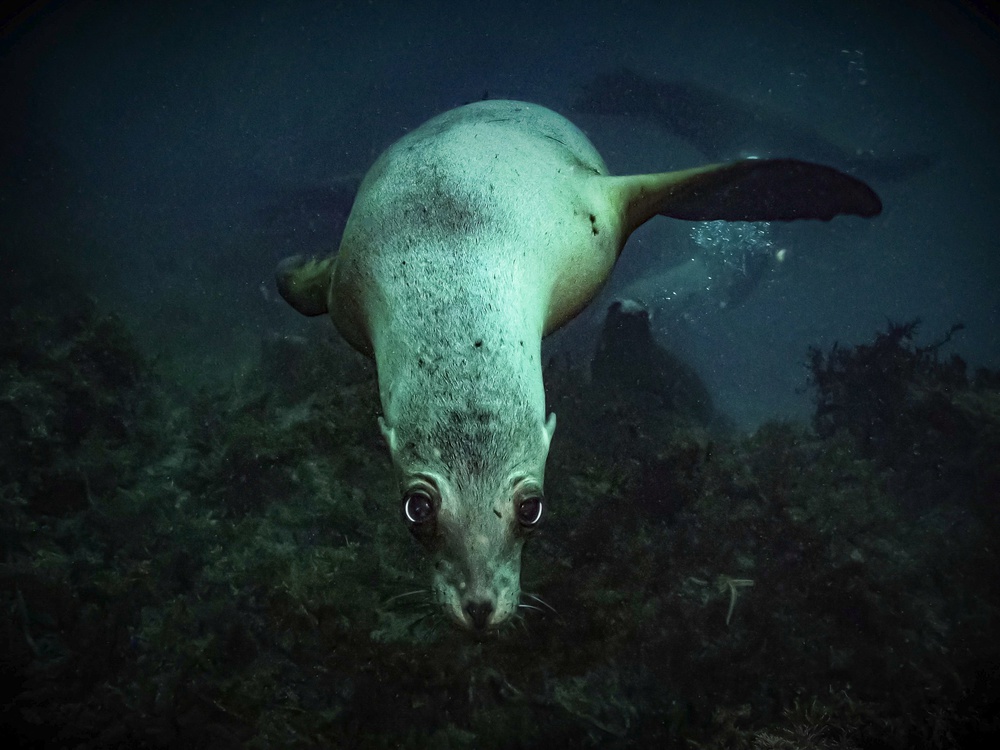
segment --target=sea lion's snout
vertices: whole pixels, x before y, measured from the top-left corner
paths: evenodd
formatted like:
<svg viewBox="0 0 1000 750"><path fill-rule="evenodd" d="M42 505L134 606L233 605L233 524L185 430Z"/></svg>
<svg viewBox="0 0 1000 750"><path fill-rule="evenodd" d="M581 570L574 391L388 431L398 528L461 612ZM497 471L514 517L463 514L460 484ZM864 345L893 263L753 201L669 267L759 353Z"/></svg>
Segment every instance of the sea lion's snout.
<svg viewBox="0 0 1000 750"><path fill-rule="evenodd" d="M464 610L474 626L477 630L484 630L490 622L491 615L496 610L493 602L487 599L470 600L464 607Z"/></svg>
<svg viewBox="0 0 1000 750"><path fill-rule="evenodd" d="M521 543L515 543L509 553L499 559L485 560L479 555L474 557L457 551L456 555L440 555L436 561L433 589L437 599L448 618L464 629L477 633L493 630L504 624L516 613L520 596L520 569Z"/></svg>
<svg viewBox="0 0 1000 750"><path fill-rule="evenodd" d="M464 629L479 633L500 627L517 612L520 595L520 576L521 554L525 535L521 529L511 527L509 514L495 514L489 507L478 513L458 508L444 510L436 520L435 535L430 544L423 540L434 560L433 590L435 598L448 618Z"/></svg>

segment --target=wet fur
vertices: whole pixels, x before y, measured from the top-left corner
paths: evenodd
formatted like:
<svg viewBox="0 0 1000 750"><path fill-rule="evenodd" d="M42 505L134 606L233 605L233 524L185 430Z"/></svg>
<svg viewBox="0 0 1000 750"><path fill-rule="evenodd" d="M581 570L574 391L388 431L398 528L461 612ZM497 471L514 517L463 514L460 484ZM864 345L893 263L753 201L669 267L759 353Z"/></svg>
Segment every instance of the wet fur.
<svg viewBox="0 0 1000 750"><path fill-rule="evenodd" d="M465 628L496 628L520 607L520 555L527 532L517 521L519 501L540 494L555 417L546 418L540 354L542 337L572 318L602 288L631 230L658 213L689 218L775 219L826 218L845 212L872 215L880 210L878 199L863 183L824 167L786 160L711 166L680 172L610 178L599 154L575 126L549 109L521 102L489 100L446 112L402 138L381 156L361 184L337 256L321 261L290 260L278 268L278 288L295 308L310 316L327 311L346 340L376 361L383 415L380 421L402 493L418 488L432 497L436 514L412 530L434 559L433 596L452 620ZM803 185L818 199L812 203L802 200ZM488 604L488 618L473 616Z"/></svg>

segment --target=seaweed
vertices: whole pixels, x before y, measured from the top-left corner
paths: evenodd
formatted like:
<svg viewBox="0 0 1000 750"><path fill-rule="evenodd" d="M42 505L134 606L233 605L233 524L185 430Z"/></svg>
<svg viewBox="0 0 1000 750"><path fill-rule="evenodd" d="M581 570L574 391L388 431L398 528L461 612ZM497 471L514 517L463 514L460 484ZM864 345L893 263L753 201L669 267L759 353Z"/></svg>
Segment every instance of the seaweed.
<svg viewBox="0 0 1000 750"><path fill-rule="evenodd" d="M904 388L885 387L904 412L887 415L876 397L863 402L878 414L864 416L850 403L870 374L845 353L822 361L832 430L781 422L745 436L595 394L578 369L557 367L547 396L561 416L546 478L553 511L524 551L523 587L549 604L478 642L447 625L429 600L424 559L397 518L395 491L373 416L379 407L369 365L345 346L325 340L266 340L256 370L213 390L189 392L163 379L161 364L143 358L122 322L92 307L55 319L12 309L15 325L0 372L0 419L13 437L0 453L0 520L3 665L14 686L0 720L26 744L51 747L529 747L534 746L947 747L995 732L998 590L990 547L996 531L985 501L991 480L986 457L1000 428L995 383L987 377L936 379L935 353L911 349L902 329L864 353ZM921 468L886 447L941 426L926 399L944 397L982 474L963 480L978 506L940 501L915 515L907 477ZM925 439L920 445L943 466L958 465L946 441Z"/></svg>
<svg viewBox="0 0 1000 750"><path fill-rule="evenodd" d="M885 333L878 333L872 343L844 349L835 344L827 354L815 347L809 351L810 379L815 390L816 408L813 423L818 434L825 439L842 430L852 436L861 454L876 461L883 469L890 470L892 491L916 512L945 503L976 508L985 515L993 517L992 502L1000 490L996 456L1000 454L1000 440L994 424L1000 400L995 374L982 368L970 381L965 361L955 353L943 361L938 353L964 326L956 323L941 339L924 346L914 345L919 319L903 324L889 323Z"/></svg>
<svg viewBox="0 0 1000 750"><path fill-rule="evenodd" d="M814 425L820 437L827 437L840 429L845 429L857 439L863 451L868 455L899 451L897 431L915 400L921 397L920 389L939 388L947 392L966 385L966 363L956 355L943 364L938 361L937 352L964 325L956 323L941 340L924 347L913 346L912 342L920 323L918 319L902 324L888 322L887 332L877 334L873 343L845 349L835 343L828 354L815 347L809 349L811 383L815 389L816 407Z"/></svg>

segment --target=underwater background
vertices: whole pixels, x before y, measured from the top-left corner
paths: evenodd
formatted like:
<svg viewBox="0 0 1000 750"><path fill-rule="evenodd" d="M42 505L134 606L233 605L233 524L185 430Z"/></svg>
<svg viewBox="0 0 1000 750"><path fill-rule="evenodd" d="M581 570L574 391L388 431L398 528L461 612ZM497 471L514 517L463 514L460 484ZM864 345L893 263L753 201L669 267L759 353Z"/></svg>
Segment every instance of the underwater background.
<svg viewBox="0 0 1000 750"><path fill-rule="evenodd" d="M5 17L0 52L0 508L3 729L25 747L518 747L957 748L999 734L1000 574L996 551L1000 489L1000 48L994 8L969 2L307 2L37 3ZM436 113L481 98L519 98L552 107L585 130L615 174L660 171L749 156L791 156L823 162L865 179L885 204L880 217L785 224L696 224L657 218L635 232L602 296L545 344L547 400L560 419L545 478L551 512L524 551L523 587L549 604L493 637L475 641L402 595L426 587L429 564L405 528L380 433L373 366L338 338L328 320L302 318L277 296L272 272L285 255L334 253L358 181L383 148ZM638 320L616 318L617 299L636 300L649 314Z"/></svg>

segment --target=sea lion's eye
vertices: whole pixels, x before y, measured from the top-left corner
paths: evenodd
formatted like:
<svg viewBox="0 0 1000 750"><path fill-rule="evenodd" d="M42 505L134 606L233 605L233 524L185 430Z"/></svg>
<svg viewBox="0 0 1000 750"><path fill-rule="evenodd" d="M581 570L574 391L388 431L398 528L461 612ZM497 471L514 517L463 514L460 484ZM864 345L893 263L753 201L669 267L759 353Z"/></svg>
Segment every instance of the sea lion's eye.
<svg viewBox="0 0 1000 750"><path fill-rule="evenodd" d="M434 516L434 508L433 503L429 495L425 492L421 490L415 490L408 493L404 496L404 512L406 517L409 522L415 525L419 525L427 522Z"/></svg>
<svg viewBox="0 0 1000 750"><path fill-rule="evenodd" d="M543 505L541 497L536 496L532 496L522 499L517 506L517 517L518 521L523 527L528 528L535 526L541 518Z"/></svg>

